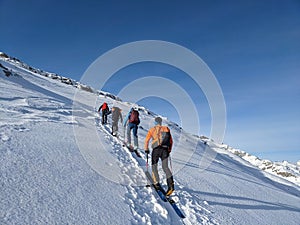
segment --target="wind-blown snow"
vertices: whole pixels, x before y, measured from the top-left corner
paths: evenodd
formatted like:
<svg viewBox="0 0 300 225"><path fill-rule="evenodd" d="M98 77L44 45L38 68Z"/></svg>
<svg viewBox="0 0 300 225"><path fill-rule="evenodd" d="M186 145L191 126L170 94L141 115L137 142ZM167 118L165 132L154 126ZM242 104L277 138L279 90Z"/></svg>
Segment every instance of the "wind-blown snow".
<svg viewBox="0 0 300 225"><path fill-rule="evenodd" d="M55 76L40 76L39 70L30 70L19 61L12 61L2 58L0 72L0 150L1 154L0 165L0 224L174 224L299 224L300 214L299 166L286 163L265 163L239 151L186 133L170 121L164 120L171 128L175 143L175 147L172 153L172 164L175 180L175 192L173 197L187 217L181 221L167 203L162 202L156 194L149 188L144 187L147 183L144 173L146 156L142 153L141 159L128 152L119 140L110 135L110 126L100 126L98 116L95 112L95 106L88 101L97 95L87 88L76 89L75 87L84 87L73 81L71 85L51 78ZM99 142L105 143L108 152L115 161L107 161L107 166L118 166L123 185L117 184L95 172L85 160L77 146L73 128L79 125L72 111L73 97L76 90L87 100L82 110L91 114L88 120L94 124L99 136ZM154 114L141 107L141 123L139 131L139 145L143 146L144 139L148 128L152 125ZM119 101L107 93L97 98L97 106L105 100L110 106L117 105L122 108L125 116L131 104ZM278 176L278 171L283 173L288 171L295 179L290 182ZM203 164L198 164L202 160L207 161L213 153L217 155L208 168L203 168ZM121 139L123 136L123 129L120 124ZM100 143L89 143L91 147ZM266 170L272 170L273 174L267 173ZM185 141L179 143L179 138ZM207 141L207 146L202 142Z"/></svg>

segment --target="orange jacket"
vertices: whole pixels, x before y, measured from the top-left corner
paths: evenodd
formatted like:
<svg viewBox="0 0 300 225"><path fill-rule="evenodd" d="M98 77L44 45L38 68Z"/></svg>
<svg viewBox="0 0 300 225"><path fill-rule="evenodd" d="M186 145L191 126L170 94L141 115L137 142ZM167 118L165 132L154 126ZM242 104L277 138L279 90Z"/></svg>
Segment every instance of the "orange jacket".
<svg viewBox="0 0 300 225"><path fill-rule="evenodd" d="M146 150L150 149L148 147L150 139L152 138L152 149L153 149L159 146L168 147L169 152L171 152L172 148L173 141L172 138L170 131L170 129L166 126L157 125L153 127L148 131L145 141L145 144L144 149Z"/></svg>

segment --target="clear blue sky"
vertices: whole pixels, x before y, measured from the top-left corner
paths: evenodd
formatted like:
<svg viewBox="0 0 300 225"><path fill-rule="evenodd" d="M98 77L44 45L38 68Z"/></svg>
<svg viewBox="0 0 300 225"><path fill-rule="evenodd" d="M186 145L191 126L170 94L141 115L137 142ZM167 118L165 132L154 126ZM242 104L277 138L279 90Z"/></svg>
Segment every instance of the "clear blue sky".
<svg viewBox="0 0 300 225"><path fill-rule="evenodd" d="M78 80L93 61L102 54L122 44L140 40L162 40L176 43L190 49L201 57L214 73L223 91L227 108L227 128L224 142L266 159L295 161L300 160L300 49L300 0L241 1L104 1L96 0L88 1L40 0L34 1L0 0L0 50L20 59L35 67L60 74ZM143 76L156 75L167 77L179 83L194 97L199 91L194 83L187 77L183 78L178 70L169 66L150 63L142 66L134 65L117 73L105 87L108 92L117 93L126 83ZM140 102L157 113L162 114L178 122L178 115L171 106L159 99L151 98ZM202 125L202 134L209 135L210 114L205 97L197 106L200 112L199 118ZM119 76L123 73L128 76Z"/></svg>

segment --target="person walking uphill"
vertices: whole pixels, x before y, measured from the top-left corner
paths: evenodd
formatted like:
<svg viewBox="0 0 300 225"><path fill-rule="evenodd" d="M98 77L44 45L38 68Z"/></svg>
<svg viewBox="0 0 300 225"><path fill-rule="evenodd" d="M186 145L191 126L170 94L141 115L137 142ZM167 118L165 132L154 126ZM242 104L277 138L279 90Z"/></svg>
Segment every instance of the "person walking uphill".
<svg viewBox="0 0 300 225"><path fill-rule="evenodd" d="M155 126L150 129L147 134L145 141L145 145L144 147L146 154L150 154L149 147L148 147L150 139L152 139L152 175L154 184L159 184L158 163L159 159L163 160L162 161L162 165L163 171L166 173L168 189L166 193L167 196L171 195L174 190L174 182L172 173L168 166L168 158L170 153L172 149L173 142L170 130L167 126L162 126L162 119L159 117L155 117Z"/></svg>
<svg viewBox="0 0 300 225"><path fill-rule="evenodd" d="M138 135L137 137L138 125L140 124L139 113L136 109L132 108L131 108L124 121L124 126L125 128L127 124L127 141L126 143L128 148L135 150L139 149L138 148ZM131 145L131 129L133 132L134 146ZM128 125L127 123L128 121Z"/></svg>
<svg viewBox="0 0 300 225"><path fill-rule="evenodd" d="M105 102L99 107L98 111L99 113L102 109L102 124L107 124L107 115L108 115L110 111L109 112L109 108L106 102Z"/></svg>
<svg viewBox="0 0 300 225"><path fill-rule="evenodd" d="M112 107L112 133L110 133L114 136L117 136L118 132L118 124L120 118L121 122L122 124L123 122L122 114L121 112L122 110L118 107Z"/></svg>

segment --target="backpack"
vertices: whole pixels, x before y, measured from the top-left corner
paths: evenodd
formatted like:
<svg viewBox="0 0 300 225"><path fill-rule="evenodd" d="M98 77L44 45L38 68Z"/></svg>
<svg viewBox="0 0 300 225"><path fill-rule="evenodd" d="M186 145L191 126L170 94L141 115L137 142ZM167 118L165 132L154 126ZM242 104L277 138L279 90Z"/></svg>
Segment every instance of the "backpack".
<svg viewBox="0 0 300 225"><path fill-rule="evenodd" d="M168 149L169 152L171 152L173 142L170 130L167 126L163 126L159 125L150 129L148 133L146 139L147 137L153 139L152 144L152 149L157 149L155 148L162 147ZM149 132L150 134L150 136L148 136Z"/></svg>
<svg viewBox="0 0 300 225"><path fill-rule="evenodd" d="M104 110L108 108L107 103L103 103L102 108L102 110Z"/></svg>
<svg viewBox="0 0 300 225"><path fill-rule="evenodd" d="M130 114L129 119L129 123L137 124L137 126L140 122L139 117L139 113L138 111L133 109Z"/></svg>
<svg viewBox="0 0 300 225"><path fill-rule="evenodd" d="M170 131L166 131L168 132L161 132L161 141L160 145L164 147L170 147L171 143L171 135Z"/></svg>

